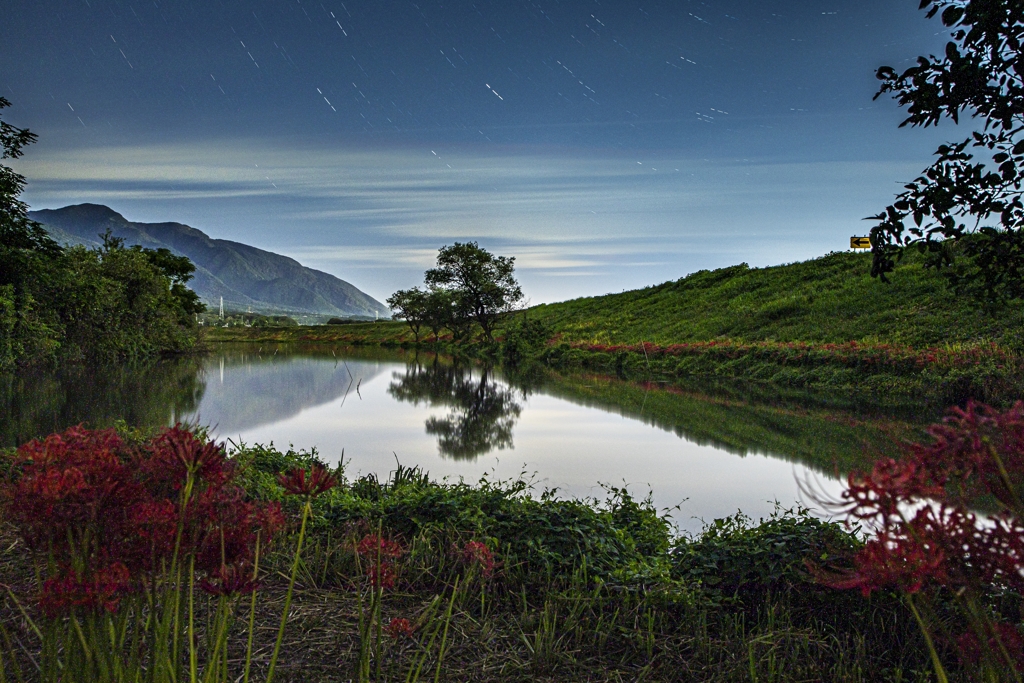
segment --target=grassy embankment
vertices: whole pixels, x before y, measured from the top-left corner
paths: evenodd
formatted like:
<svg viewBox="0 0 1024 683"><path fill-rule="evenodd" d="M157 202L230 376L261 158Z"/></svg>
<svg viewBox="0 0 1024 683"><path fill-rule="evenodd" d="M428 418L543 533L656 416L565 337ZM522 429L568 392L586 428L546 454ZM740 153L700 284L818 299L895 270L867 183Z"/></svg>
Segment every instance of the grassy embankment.
<svg viewBox="0 0 1024 683"><path fill-rule="evenodd" d="M913 254L898 267L889 285L869 277L867 254L835 253L809 261L761 269L739 266L697 273L649 288L532 307L526 315L545 324L553 337L540 357L551 367L591 369L633 378L670 380L693 376L735 378L876 399L924 399L947 405L970 397L999 402L1022 394L1024 334L1024 312L1017 306L986 310L975 301L954 296L940 275L925 268ZM209 341L300 341L357 344L412 345L414 335L400 322L358 325L261 329L209 329Z"/></svg>
<svg viewBox="0 0 1024 683"><path fill-rule="evenodd" d="M837 591L814 582L805 562L841 567L858 542L838 525L787 513L756 525L740 518L718 521L696 538L679 538L651 506L613 489L604 502L561 500L532 493L523 482L436 483L415 470L401 470L382 482L371 476L345 482L316 501L276 680L305 681L521 681L867 681L926 680L930 662L913 618L895 594L877 593L868 600L855 591ZM283 538L263 561L255 629L253 680L263 680L281 611L293 544ZM275 476L295 465L309 465L312 455L245 446L233 456L243 467L245 488L251 498L282 501L295 517L300 501L284 496ZM361 566L357 550L360 539L376 532L397 543L397 557L388 563L396 582L383 590L379 616L368 613L366 559ZM16 661L31 679L34 636L16 606L7 600L1 613L8 678ZM0 577L32 609L32 571L19 545L8 540ZM236 677L246 645L248 598L241 599L229 639L230 679ZM216 600L197 593L196 621L200 643ZM389 636L384 627L404 618L409 620L412 633ZM376 675L359 677L359 660L367 657ZM468 542L485 543L487 550L467 555ZM424 663L419 676L412 675L418 660ZM383 628L365 628L369 617ZM957 660L942 646L953 667Z"/></svg>

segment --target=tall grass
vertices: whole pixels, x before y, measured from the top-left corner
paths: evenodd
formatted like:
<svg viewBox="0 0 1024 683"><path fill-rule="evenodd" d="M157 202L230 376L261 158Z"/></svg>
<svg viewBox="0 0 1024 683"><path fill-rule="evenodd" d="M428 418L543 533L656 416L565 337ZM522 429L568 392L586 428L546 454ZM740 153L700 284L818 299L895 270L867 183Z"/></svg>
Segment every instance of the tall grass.
<svg viewBox="0 0 1024 683"><path fill-rule="evenodd" d="M537 495L522 481L436 482L419 470L399 467L390 477L339 478L335 488L316 490L326 474L315 453L283 452L260 446L239 446L229 459L248 504L280 506L291 521L291 542L268 545L253 543L247 572L234 578L261 583L257 597L194 590L183 555L180 588L160 598L177 606L160 619L177 680L373 681L624 680L669 681L852 681L929 680L932 669L920 629L898 593L879 590L868 597L819 584L807 569L809 561L841 570L863 545L843 527L792 509L757 522L739 516L716 521L695 537L678 536L663 515L625 490L611 489L603 500L564 500L548 492ZM107 620L103 606L76 606L79 628L67 613L47 615L35 589L30 557L21 552L25 541L10 540L0 568L0 578L12 591L0 615L3 680L67 679L68 649L101 637L115 657L100 663L93 647L79 649L84 680L150 680L147 675L120 675L115 659L149 673L156 640L133 646L134 620L169 612L128 609L129 593ZM946 663L951 680L966 680L955 659ZM48 638L43 624L60 630L60 639ZM201 564L201 555L186 555L188 568ZM242 601L248 605L244 618L234 618ZM14 470L11 481L26 480Z"/></svg>

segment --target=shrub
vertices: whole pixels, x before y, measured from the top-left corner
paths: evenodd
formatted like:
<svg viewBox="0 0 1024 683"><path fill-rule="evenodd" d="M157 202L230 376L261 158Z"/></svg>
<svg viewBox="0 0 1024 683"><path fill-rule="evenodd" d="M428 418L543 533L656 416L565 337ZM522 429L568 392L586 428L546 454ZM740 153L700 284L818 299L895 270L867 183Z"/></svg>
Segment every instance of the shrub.
<svg viewBox="0 0 1024 683"><path fill-rule="evenodd" d="M114 429L93 431L77 427L19 447L0 491L5 516L30 551L39 579L37 603L43 626L31 625L42 640L41 678L48 681L197 680L199 665L205 667L204 681L228 680L227 636L237 597L257 590L259 552L285 523L279 502L252 502L237 482L238 469L222 447L177 426L139 443L127 443ZM305 498L299 547L313 497L333 486L333 477L316 466L308 473L298 469L280 477L286 491ZM203 647L198 646L194 618L197 586L215 604L208 614ZM283 632L283 620L267 679L271 679ZM245 678L251 658L251 636ZM255 611L255 594L250 609Z"/></svg>
<svg viewBox="0 0 1024 683"><path fill-rule="evenodd" d="M947 680L938 647L957 649L965 662L975 666L984 680L1020 680L1024 670L1024 643L1020 636L1020 607L1024 584L1024 403L1019 402L1004 413L972 401L964 409L953 408L944 423L930 427L931 444L911 444L904 460L881 459L869 473L851 473L843 498L851 518L870 525L875 532L855 557L851 570L822 576L831 586L858 589L866 595L883 588L899 588L925 633L939 680ZM953 618L940 619L943 602L951 602Z"/></svg>

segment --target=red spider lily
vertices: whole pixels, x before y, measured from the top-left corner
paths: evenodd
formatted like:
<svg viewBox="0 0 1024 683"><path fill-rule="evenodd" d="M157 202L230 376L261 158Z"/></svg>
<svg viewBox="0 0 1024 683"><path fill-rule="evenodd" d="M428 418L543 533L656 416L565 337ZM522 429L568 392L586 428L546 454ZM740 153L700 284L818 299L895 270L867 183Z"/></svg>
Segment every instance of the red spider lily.
<svg viewBox="0 0 1024 683"><path fill-rule="evenodd" d="M127 450L112 429L95 432L74 426L62 434L49 436L43 441L33 441L19 448L18 455L25 464L21 476L15 483L5 486L2 495L8 519L20 530L30 548L36 550L56 548L56 561L64 563L70 562L68 539L90 535L100 541L124 535L128 528L127 510L145 494L133 475Z"/></svg>
<svg viewBox="0 0 1024 683"><path fill-rule="evenodd" d="M397 581L397 571L392 562L382 562L378 563L370 563L367 567L366 574L370 581L371 586L375 588L390 589L394 587Z"/></svg>
<svg viewBox="0 0 1024 683"><path fill-rule="evenodd" d="M496 568L497 564L492 552L485 543L477 541L470 541L465 544L460 553L462 561L467 565L478 565L481 569L482 576L486 578L491 576Z"/></svg>
<svg viewBox="0 0 1024 683"><path fill-rule="evenodd" d="M215 572L211 573L208 579L202 581L198 584L202 590L212 595L225 596L250 594L259 588L259 584L252 576L252 571L242 564L223 565Z"/></svg>
<svg viewBox="0 0 1024 683"><path fill-rule="evenodd" d="M279 476L278 481L288 494L315 497L337 486L337 479L322 465L314 464L307 474L307 470L296 468L285 474Z"/></svg>
<svg viewBox="0 0 1024 683"><path fill-rule="evenodd" d="M405 618L392 618L384 629L387 635L394 639L402 637L411 637L413 633L414 628L409 620Z"/></svg>
<svg viewBox="0 0 1024 683"><path fill-rule="evenodd" d="M179 508L172 500L141 501L129 510L129 518L133 532L124 545L124 553L134 559L133 564L147 571L157 568L161 560L170 557L173 552L179 526Z"/></svg>
<svg viewBox="0 0 1024 683"><path fill-rule="evenodd" d="M169 496L174 492L180 491L185 484L189 473L207 485L216 486L227 482L233 475L233 465L228 461L223 447L213 442L204 442L198 439L190 432L180 426L176 426L166 430L152 440L149 446L151 457L142 464L152 484L162 488L168 487L161 492Z"/></svg>
<svg viewBox="0 0 1024 683"><path fill-rule="evenodd" d="M280 503L273 502L266 505L261 506L257 509L255 522L258 527L266 538L272 537L285 527L286 519Z"/></svg>
<svg viewBox="0 0 1024 683"><path fill-rule="evenodd" d="M860 588L864 593L893 584L911 594L930 586L945 586L955 590L982 591L986 586L1001 585L1018 592L1024 591L1024 509L1021 499L1021 474L1024 470L1024 403L1019 402L1004 413L972 401L965 409L953 408L943 424L931 427L932 444L911 446L904 461L881 460L870 474L851 474L845 497L850 516L873 525L876 532L854 559L854 570L826 581L837 588ZM968 508L984 494L995 498L1003 508L982 523ZM907 511L915 506L919 509L909 519Z"/></svg>
<svg viewBox="0 0 1024 683"><path fill-rule="evenodd" d="M729 339L658 346L649 342L635 345L572 343L571 348L600 353L616 354L625 351L645 353L647 357L708 355L713 358L733 359L746 355L783 364L794 362L803 365L839 364L854 368L864 366L877 370L888 370L900 372L919 372L928 367L952 369L985 364L995 370L1003 370L1008 363L1020 364L1005 351L994 344L981 344L956 351L944 348L915 349L911 347L899 347L888 344L863 345L856 342L817 344L802 342L774 342L768 341L745 343Z"/></svg>
<svg viewBox="0 0 1024 683"><path fill-rule="evenodd" d="M990 652L999 652L1005 649L1017 671L1024 671L1024 641L1016 627L1008 623L991 624L991 631L984 649L975 632L966 632L959 637L956 642L959 656L966 662L975 665L981 662L986 649Z"/></svg>
<svg viewBox="0 0 1024 683"><path fill-rule="evenodd" d="M132 581L148 584L153 573L165 570L175 555L208 575L212 590L239 592L246 587L242 579L221 573L223 566L246 566L253 556L258 533L266 542L285 523L279 506L246 502L241 488L232 482L236 472L219 445L202 442L179 427L163 432L141 448L128 448L112 430L92 431L77 427L25 445L17 452L24 465L17 481L0 486L5 518L13 524L29 548L60 567L78 567L81 575L64 572L45 579L39 602L49 616L77 607L101 607L113 611ZM182 486L191 477L191 496L183 501Z"/></svg>
<svg viewBox="0 0 1024 683"><path fill-rule="evenodd" d="M368 562L366 573L373 587L387 589L394 587L397 579L397 571L394 565L395 560L405 553L405 548L401 543L384 538L376 534L368 534L356 545L356 552L361 556L367 558Z"/></svg>
<svg viewBox="0 0 1024 683"><path fill-rule="evenodd" d="M392 560L398 558L405 552L405 548L401 543L381 537L376 534L370 534L363 537L358 544L356 550L359 555L373 559L379 557L385 560Z"/></svg>
<svg viewBox="0 0 1024 683"><path fill-rule="evenodd" d="M78 608L93 610L102 609L110 613L117 612L122 595L129 590L130 575L126 566L120 563L114 563L104 568L88 579L84 579L71 570L63 576L48 579L43 582L39 603L41 608L47 616L52 617L67 614Z"/></svg>

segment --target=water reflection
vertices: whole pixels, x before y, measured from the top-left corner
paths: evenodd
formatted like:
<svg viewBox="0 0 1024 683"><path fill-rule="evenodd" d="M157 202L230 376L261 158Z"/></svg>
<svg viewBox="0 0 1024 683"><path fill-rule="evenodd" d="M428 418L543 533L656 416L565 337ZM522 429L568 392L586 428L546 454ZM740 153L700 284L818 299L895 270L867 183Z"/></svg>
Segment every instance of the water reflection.
<svg viewBox="0 0 1024 683"><path fill-rule="evenodd" d="M165 426L195 411L203 399L206 385L202 358L188 357L161 360L133 365L69 366L54 371L30 370L17 373L0 375L0 447L16 446L32 439L82 423L92 427L107 427L117 420L144 427Z"/></svg>
<svg viewBox="0 0 1024 683"><path fill-rule="evenodd" d="M539 447L515 433L526 422L551 419L553 408L539 408L546 397L651 424L690 443L744 456L758 454L794 461L830 475L868 466L879 454L893 454L898 441L920 438L920 426L937 418L935 409L920 408L905 416L859 407L828 405L830 399L797 392L786 394L763 387L639 384L599 375L559 375L539 368L529 375L503 373L494 368L460 364L449 359L371 348L354 349L319 346L221 345L210 356L176 358L135 366L70 367L54 372L39 371L0 376L0 446L11 446L83 422L91 426L108 426L118 419L147 428L185 420L211 425L222 438L260 431L261 438L304 443L303 433L287 434L286 424L309 420L318 408L334 407L304 428L306 434L321 433L337 420L345 421L322 444L353 449L358 438L388 454L420 448L395 439L400 420L409 420L420 443L425 429L432 453L466 464L486 454L512 449L518 440L524 457ZM590 436L582 433L559 448L563 452Z"/></svg>
<svg viewBox="0 0 1024 683"><path fill-rule="evenodd" d="M322 348L313 353L293 353L269 346L265 348L228 347L206 361L207 386L206 393L195 417L201 423L213 426L219 435L232 436L253 428L288 419L307 409L339 399L348 400L349 395L357 395L360 386L385 370L382 364L363 362L351 357L340 357Z"/></svg>
<svg viewBox="0 0 1024 683"><path fill-rule="evenodd" d="M517 401L516 390L493 379L493 367L485 366L475 373L472 369L455 364L445 364L435 357L429 365L411 364L403 373L395 372L387 393L398 400L418 405L422 403L434 407L446 407L450 410L445 417L430 416L425 422L426 432L437 437L438 450L442 456L458 460L472 460L491 451L513 448L513 429L522 411L521 401L528 397L525 389L520 391L521 398Z"/></svg>

